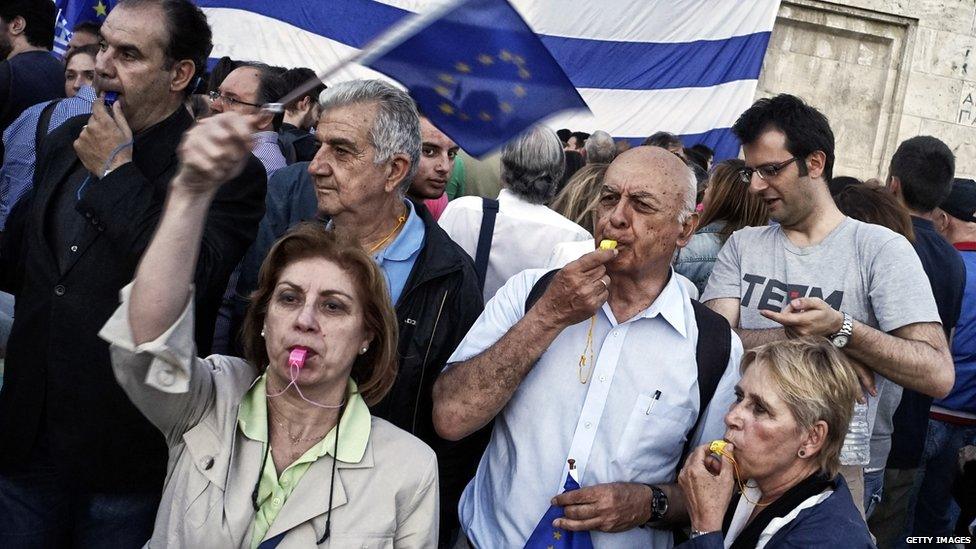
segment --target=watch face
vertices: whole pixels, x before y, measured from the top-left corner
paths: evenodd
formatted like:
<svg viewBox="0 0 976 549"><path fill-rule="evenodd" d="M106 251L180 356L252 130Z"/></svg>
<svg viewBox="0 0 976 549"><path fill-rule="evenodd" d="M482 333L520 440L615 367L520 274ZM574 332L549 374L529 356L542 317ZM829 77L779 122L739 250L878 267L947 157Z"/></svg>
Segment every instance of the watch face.
<svg viewBox="0 0 976 549"><path fill-rule="evenodd" d="M849 340L849 337L845 335L839 335L834 337L831 341L836 348L842 348L846 346Z"/></svg>

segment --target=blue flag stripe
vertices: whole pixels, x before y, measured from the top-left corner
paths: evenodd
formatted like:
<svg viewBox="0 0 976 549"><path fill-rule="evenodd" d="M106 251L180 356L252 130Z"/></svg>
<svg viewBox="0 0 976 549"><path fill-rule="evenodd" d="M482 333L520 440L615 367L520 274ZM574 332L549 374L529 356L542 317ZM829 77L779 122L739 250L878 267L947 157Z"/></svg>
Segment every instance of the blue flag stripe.
<svg viewBox="0 0 976 549"><path fill-rule="evenodd" d="M713 86L738 80L755 79L760 72L770 33L762 32L728 39L687 43L640 43L543 36L543 41L577 87L611 89L665 89ZM635 59L654 60L649 63L634 63Z"/></svg>
<svg viewBox="0 0 976 549"><path fill-rule="evenodd" d="M706 87L758 77L769 38L769 32L760 32L721 40L706 40L683 43L626 42L540 35L542 40L576 87L583 88L643 90ZM250 11L276 19L355 48L360 48L377 35L410 12L372 0L347 0L310 5L292 0L271 3L259 0L198 0L201 7L225 7ZM647 60L655 60L648 67ZM644 60L635 64L634 59Z"/></svg>
<svg viewBox="0 0 976 549"><path fill-rule="evenodd" d="M686 147L701 143L712 148L717 159L734 158L738 156L740 144L730 128L718 128L706 132L694 134L683 134L679 135ZM639 146L645 140L647 136L638 136L636 137L618 137L630 142L632 146Z"/></svg>

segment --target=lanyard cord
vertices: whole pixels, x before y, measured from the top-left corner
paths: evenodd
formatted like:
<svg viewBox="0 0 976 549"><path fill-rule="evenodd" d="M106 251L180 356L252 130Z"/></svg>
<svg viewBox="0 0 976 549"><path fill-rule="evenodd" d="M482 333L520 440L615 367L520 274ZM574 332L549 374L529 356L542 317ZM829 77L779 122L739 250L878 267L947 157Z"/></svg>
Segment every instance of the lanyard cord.
<svg viewBox="0 0 976 549"><path fill-rule="evenodd" d="M126 148L133 146L134 140L130 140L121 144L112 150L104 164L100 178L105 177L109 171L111 165L119 153ZM77 201L80 201L83 195L84 190L91 180L91 174L89 174L76 192L76 197Z"/></svg>
<svg viewBox="0 0 976 549"><path fill-rule="evenodd" d="M331 529L331 514L334 498L334 488L336 472L337 459L339 436L339 429L342 415L344 410L340 410L337 418L336 427L336 434L333 451L333 460L331 469L329 502L328 506L325 532L321 538L317 541L317 545L321 544L330 537ZM270 450L270 424L269 422L268 438L268 442L265 447L261 464L255 485L251 495L252 505L255 512L259 510L258 500L259 488ZM268 419L270 423L270 413Z"/></svg>

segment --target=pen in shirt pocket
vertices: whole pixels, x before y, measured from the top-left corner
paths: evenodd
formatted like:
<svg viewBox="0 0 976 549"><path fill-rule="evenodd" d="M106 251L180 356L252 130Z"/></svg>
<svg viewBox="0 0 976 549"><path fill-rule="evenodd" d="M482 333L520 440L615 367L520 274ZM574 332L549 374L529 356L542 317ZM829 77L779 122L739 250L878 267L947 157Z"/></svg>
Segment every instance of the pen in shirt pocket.
<svg viewBox="0 0 976 549"><path fill-rule="evenodd" d="M656 390L644 414L649 416L655 403L659 400L661 396L661 390Z"/></svg>

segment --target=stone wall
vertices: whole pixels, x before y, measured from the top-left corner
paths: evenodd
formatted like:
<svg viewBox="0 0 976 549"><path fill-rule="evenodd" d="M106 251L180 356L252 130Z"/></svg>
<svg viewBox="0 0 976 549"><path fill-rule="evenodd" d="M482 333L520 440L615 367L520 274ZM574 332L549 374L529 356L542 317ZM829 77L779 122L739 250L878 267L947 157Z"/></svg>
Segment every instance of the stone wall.
<svg viewBox="0 0 976 549"><path fill-rule="evenodd" d="M828 115L837 140L835 175L885 178L890 157L901 141L916 135L931 134L945 141L957 156L957 176L976 178L976 0L853 0L842 5L818 0L783 0L774 28L757 90L757 98L788 91L804 98Z"/></svg>

